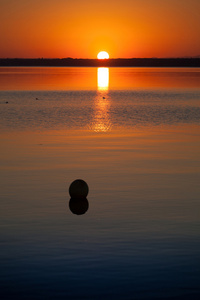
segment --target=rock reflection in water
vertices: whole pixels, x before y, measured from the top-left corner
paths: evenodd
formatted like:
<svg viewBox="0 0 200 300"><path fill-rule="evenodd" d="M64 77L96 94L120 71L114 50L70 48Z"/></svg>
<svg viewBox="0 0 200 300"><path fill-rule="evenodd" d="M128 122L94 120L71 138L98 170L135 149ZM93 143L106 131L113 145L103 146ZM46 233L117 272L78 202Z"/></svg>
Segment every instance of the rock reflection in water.
<svg viewBox="0 0 200 300"><path fill-rule="evenodd" d="M86 213L89 207L89 203L87 199L88 198L78 198L80 199L75 198L71 198L69 202L69 207L72 213L78 215L82 215Z"/></svg>

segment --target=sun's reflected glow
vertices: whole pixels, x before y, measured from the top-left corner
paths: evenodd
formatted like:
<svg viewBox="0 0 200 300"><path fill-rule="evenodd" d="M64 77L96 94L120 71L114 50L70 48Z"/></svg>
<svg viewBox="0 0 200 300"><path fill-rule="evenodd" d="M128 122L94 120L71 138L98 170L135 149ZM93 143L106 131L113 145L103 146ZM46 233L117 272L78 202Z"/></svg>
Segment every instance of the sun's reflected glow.
<svg viewBox="0 0 200 300"><path fill-rule="evenodd" d="M98 53L97 58L100 59L109 59L109 55L106 51L102 51Z"/></svg>
<svg viewBox="0 0 200 300"><path fill-rule="evenodd" d="M109 68L106 68L102 67L97 69L97 78L98 86L98 90L108 90L109 84Z"/></svg>
<svg viewBox="0 0 200 300"><path fill-rule="evenodd" d="M93 121L91 125L93 131L98 132L106 132L110 130L112 126L110 118L109 109L110 111L110 100L108 92L109 84L109 68L104 68L102 67L97 69L97 83L98 91L97 96L94 103L94 112Z"/></svg>
<svg viewBox="0 0 200 300"><path fill-rule="evenodd" d="M95 111L94 118L92 126L92 130L93 130L96 132L106 132L110 130L111 130L111 122L109 113L110 105L110 101L109 97L104 94L104 97L102 93L101 94L100 92L95 101Z"/></svg>

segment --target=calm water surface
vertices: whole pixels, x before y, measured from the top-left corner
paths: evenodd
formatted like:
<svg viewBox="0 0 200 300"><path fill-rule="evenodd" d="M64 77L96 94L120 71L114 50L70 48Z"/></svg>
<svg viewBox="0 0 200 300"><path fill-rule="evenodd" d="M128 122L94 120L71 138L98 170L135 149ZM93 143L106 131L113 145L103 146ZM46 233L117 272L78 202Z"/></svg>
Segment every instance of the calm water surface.
<svg viewBox="0 0 200 300"><path fill-rule="evenodd" d="M1 139L0 158L0 184L1 188L0 215L0 261L1 265L0 280L0 299L172 299L199 299L200 295L200 152L200 69L182 68L49 68L0 68L0 135ZM88 183L90 191L87 198L89 207L85 214L77 215L70 210L68 189L71 182L79 177Z"/></svg>

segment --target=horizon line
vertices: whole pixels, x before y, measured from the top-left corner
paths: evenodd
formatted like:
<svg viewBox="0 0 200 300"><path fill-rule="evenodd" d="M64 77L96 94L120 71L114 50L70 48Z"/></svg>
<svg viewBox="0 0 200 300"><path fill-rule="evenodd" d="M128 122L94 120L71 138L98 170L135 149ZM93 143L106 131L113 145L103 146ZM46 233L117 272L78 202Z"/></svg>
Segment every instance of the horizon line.
<svg viewBox="0 0 200 300"><path fill-rule="evenodd" d="M190 56L172 57L132 57L126 58L122 57L114 58L101 59L95 58L87 58L75 57L77 58L69 57L61 57L63 58L55 57L31 57L25 58L27 57L0 57L0 59L62 59L60 60L65 59L77 60L75 59L84 60L92 60L105 61L112 60L129 59L195 59L200 58L200 55L195 55L197 56Z"/></svg>

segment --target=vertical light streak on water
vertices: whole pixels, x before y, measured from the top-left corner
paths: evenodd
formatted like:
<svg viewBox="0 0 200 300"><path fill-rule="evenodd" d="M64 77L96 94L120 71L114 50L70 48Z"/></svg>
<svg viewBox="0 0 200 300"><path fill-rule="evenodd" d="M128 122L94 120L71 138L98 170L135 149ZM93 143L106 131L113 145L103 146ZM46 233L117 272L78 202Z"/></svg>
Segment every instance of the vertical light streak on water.
<svg viewBox="0 0 200 300"><path fill-rule="evenodd" d="M101 91L107 91L109 87L109 68L106 68L102 67L97 69L97 74L98 90Z"/></svg>
<svg viewBox="0 0 200 300"><path fill-rule="evenodd" d="M94 100L94 111L91 124L89 127L90 128L94 131L97 132L106 132L110 130L111 128L111 122L109 113L110 105L110 100L108 95L109 85L109 68L98 68L97 71L97 95Z"/></svg>

